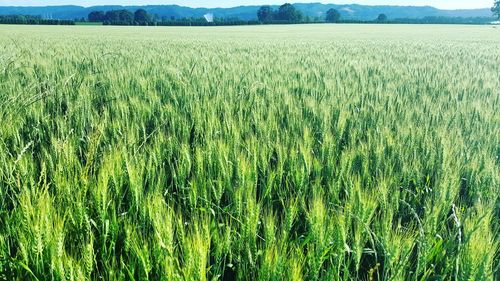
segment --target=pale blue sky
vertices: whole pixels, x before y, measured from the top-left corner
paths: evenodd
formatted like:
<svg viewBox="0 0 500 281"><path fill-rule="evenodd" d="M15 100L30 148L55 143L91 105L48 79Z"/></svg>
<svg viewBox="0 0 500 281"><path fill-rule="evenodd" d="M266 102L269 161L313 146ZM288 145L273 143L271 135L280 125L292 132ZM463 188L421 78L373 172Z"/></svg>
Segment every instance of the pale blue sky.
<svg viewBox="0 0 500 281"><path fill-rule="evenodd" d="M76 5L87 6L113 4L120 5L136 5L159 4L175 4L194 7L229 7L241 5L281 4L287 1L283 0L278 1L272 0L219 0L217 1L203 0L116 0L0 0L0 6L35 6L58 5ZM403 5L422 6L427 5L445 9L479 8L492 7L494 0L350 0L311 0L309 1L291 0L287 0L292 3L303 2L316 2L342 4L350 4L355 3L369 5Z"/></svg>

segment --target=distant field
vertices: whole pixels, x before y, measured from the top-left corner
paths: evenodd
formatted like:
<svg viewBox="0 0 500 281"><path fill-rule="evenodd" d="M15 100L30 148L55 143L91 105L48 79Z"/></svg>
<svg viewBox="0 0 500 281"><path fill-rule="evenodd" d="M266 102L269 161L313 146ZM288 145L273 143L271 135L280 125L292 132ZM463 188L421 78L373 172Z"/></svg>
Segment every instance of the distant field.
<svg viewBox="0 0 500 281"><path fill-rule="evenodd" d="M500 30L490 26L302 25L292 26L197 27L0 26L0 280L415 280L499 280L500 152Z"/></svg>
<svg viewBox="0 0 500 281"><path fill-rule="evenodd" d="M75 25L91 26L101 26L104 25L100 22L75 22Z"/></svg>

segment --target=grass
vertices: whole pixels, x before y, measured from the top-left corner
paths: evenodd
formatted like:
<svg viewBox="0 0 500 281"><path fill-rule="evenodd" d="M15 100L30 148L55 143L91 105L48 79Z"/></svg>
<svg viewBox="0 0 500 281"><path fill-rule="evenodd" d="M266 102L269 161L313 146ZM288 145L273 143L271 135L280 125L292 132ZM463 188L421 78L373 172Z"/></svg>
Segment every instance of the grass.
<svg viewBox="0 0 500 281"><path fill-rule="evenodd" d="M100 22L86 22L79 21L75 22L75 25L90 26L99 26L104 25Z"/></svg>
<svg viewBox="0 0 500 281"><path fill-rule="evenodd" d="M281 26L194 28L0 26L0 273L4 280L426 280L499 280L500 85L500 32L488 26L305 25Z"/></svg>

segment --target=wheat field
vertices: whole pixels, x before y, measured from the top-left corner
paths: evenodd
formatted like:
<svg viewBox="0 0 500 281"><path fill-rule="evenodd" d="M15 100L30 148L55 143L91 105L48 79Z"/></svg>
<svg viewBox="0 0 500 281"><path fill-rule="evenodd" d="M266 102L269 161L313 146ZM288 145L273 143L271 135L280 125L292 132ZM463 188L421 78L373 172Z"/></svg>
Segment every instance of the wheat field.
<svg viewBox="0 0 500 281"><path fill-rule="evenodd" d="M489 26L323 25L286 26L185 27L0 26L0 280L499 280L500 249L500 30Z"/></svg>

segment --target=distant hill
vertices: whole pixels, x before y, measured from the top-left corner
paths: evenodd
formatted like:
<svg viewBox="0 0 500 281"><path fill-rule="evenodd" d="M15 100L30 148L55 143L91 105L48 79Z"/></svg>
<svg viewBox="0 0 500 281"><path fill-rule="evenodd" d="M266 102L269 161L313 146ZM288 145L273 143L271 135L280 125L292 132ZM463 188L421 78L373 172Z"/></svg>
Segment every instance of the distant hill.
<svg viewBox="0 0 500 281"><path fill-rule="evenodd" d="M148 13L157 15L160 18L169 18L173 17L178 18L201 17L207 13L213 13L216 17L227 18L239 18L245 20L252 20L256 19L256 13L260 6L241 6L229 8L193 8L174 5L150 5L148 6L95 6L91 7L71 6L20 7L0 7L0 15L22 14L27 15L39 15L45 18L62 19L72 19L86 17L90 12L98 10L106 11L117 9L127 9L132 11L141 8L145 9ZM442 10L428 6L417 7L413 6L372 6L352 4L353 5L344 5L313 3L298 3L294 6L303 12L306 16L315 17L323 17L328 9L333 8L338 10L344 19L369 20L373 20L381 13L386 14L389 19L404 18L445 17L491 17L493 13L488 9L450 10ZM276 10L279 6L273 6Z"/></svg>

